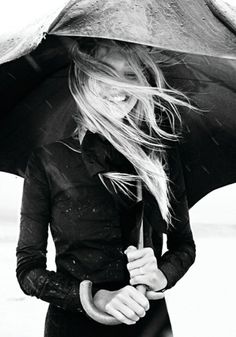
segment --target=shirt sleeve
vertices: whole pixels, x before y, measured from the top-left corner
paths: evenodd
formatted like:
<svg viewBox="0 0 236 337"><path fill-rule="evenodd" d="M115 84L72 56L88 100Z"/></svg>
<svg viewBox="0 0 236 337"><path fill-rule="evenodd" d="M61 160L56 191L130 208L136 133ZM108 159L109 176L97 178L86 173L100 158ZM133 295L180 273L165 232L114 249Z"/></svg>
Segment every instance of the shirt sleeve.
<svg viewBox="0 0 236 337"><path fill-rule="evenodd" d="M24 183L21 213L20 233L16 252L17 254L17 267L16 272L18 281L22 289L27 295L34 296L40 299L53 304L61 308L73 311L82 312L83 310L80 302L79 289L79 281L54 271L50 271L46 269L46 262L48 227L50 220L51 209L50 202L50 189L43 163L41 159L39 150L37 150L31 156L27 166Z"/></svg>
<svg viewBox="0 0 236 337"><path fill-rule="evenodd" d="M190 225L187 199L184 179L181 161L177 144L168 152L168 159L171 195L170 194L171 204L172 223L168 226L167 233L167 252L163 254L159 262L159 267L166 277L168 282L166 289L173 287L180 278L184 275L195 260L195 245Z"/></svg>

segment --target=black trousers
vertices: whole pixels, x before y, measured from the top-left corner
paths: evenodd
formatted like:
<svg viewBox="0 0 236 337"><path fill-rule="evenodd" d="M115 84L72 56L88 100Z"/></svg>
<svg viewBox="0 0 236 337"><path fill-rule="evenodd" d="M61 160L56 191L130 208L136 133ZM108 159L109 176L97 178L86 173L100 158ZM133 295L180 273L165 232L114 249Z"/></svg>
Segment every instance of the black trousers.
<svg viewBox="0 0 236 337"><path fill-rule="evenodd" d="M113 326L108 326L95 322L84 314L78 313L74 313L60 309L50 304L47 313L45 325L45 332L44 337L173 337L171 326L165 300L151 301L149 310L144 318L142 318L134 325L129 326L124 324Z"/></svg>

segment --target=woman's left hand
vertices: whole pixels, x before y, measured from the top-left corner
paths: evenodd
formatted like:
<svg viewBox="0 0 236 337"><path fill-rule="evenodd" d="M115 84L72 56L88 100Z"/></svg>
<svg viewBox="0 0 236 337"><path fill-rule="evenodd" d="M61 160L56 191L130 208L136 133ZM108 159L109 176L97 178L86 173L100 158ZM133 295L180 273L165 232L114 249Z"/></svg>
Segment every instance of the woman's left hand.
<svg viewBox="0 0 236 337"><path fill-rule="evenodd" d="M145 285L147 287L147 291L146 296L150 299L158 299L164 297L159 295L161 293L155 293L165 288L167 284L167 280L165 276L162 272L158 267L157 262L153 249L149 247L138 249L134 246L130 246L126 249L125 253L127 256L128 261L127 268L129 272L130 276L130 284L133 286L141 284Z"/></svg>

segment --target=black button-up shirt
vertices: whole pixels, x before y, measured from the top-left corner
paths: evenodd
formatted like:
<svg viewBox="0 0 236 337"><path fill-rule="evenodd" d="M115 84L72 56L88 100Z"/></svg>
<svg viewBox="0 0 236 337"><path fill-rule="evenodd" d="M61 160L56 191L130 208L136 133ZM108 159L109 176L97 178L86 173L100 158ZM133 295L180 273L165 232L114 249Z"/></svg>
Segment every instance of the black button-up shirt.
<svg viewBox="0 0 236 337"><path fill-rule="evenodd" d="M129 209L121 207L101 182L96 173L107 171L106 160L102 149L99 157L93 158L94 152L90 152L71 137L70 138L47 145L34 151L28 163L25 178L22 203L20 236L17 248L17 274L18 280L24 292L63 308L74 311L82 311L79 295L79 285L82 280L87 279L91 280L97 288L116 289L128 283L129 277L126 266L126 257L123 252L127 245L124 235L124 214L129 214ZM176 144L172 149L167 150L167 154L172 193L172 226L166 227L154 198L148 192L144 192L144 208L145 238L146 244L153 247L157 258L159 267L167 277L168 283L167 288L172 287L185 273L194 261L195 257L195 247L189 223L188 209L180 160ZM48 229L49 225L56 248L56 272L47 270L46 265L46 256ZM162 237L164 231L167 235L168 250L162 257ZM95 153L99 155L99 144L95 142Z"/></svg>

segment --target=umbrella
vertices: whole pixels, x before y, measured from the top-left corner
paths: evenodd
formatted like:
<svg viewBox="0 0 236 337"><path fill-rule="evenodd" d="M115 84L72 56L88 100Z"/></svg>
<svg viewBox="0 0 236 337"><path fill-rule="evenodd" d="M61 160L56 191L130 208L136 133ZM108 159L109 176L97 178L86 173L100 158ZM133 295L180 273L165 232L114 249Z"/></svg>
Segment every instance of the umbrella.
<svg viewBox="0 0 236 337"><path fill-rule="evenodd" d="M13 62L6 63L0 67L1 85L1 122L0 145L0 170L23 176L28 157L33 148L70 135L74 127L71 115L75 109L75 104L69 93L67 82L68 64L67 46L68 42L54 37L49 37L41 44L36 51ZM185 92L203 111L199 113L183 111L182 116L187 128L180 146L190 207L205 195L216 188L235 182L236 178L236 162L235 158L236 148L235 134L236 121L235 117L236 95L236 64L235 60L189 55L179 55L175 56L182 62L163 69L169 82L174 86Z"/></svg>
<svg viewBox="0 0 236 337"><path fill-rule="evenodd" d="M236 29L235 17L236 13L235 5L227 3L231 0L154 0L144 2L140 0L132 1L122 0L109 0L105 2L101 0L52 0L48 5L48 11L43 10L41 16L34 15L39 7L36 1L31 9L26 0L22 1L20 7L21 13L29 13L25 18L20 15L13 17L12 12L12 6L18 4L17 0L13 0L6 14L4 9L7 4L1 4L0 28L0 48L1 52L0 63L6 62L26 54L36 48L46 33L67 36L91 36L116 39L156 46L163 49L205 55L225 57L235 57L235 38L228 29L217 20L209 8L213 10L232 30ZM16 21L13 26L20 27L16 30L8 29L12 20ZM42 0L42 6L46 6L46 1ZM33 22L31 17L36 18ZM4 27L6 22L8 26Z"/></svg>
<svg viewBox="0 0 236 337"><path fill-rule="evenodd" d="M235 8L229 6L223 13L217 1L189 0L131 1L71 0L57 16L51 16L52 22L47 21L44 26L51 36L41 43L37 49L29 54L42 39L42 27L40 31L40 39L35 37L33 47L29 40L18 48L18 42L14 40L9 52L7 40L3 40L4 52L0 62L10 61L19 56L26 55L17 60L2 65L0 74L2 83L0 153L0 170L17 174L23 176L28 156L33 148L71 134L74 127L71 115L75 108L75 104L70 96L67 85L68 60L68 49L74 36L84 36L108 38L155 46L163 50L164 54L177 62L162 69L171 85L186 93L199 108L199 112L182 111L185 130L180 146L188 199L190 207L212 190L236 181L236 157L235 127L236 121L234 109L236 101L236 39L234 34L235 24L232 19ZM216 12L220 20L212 13L211 8Z"/></svg>
<svg viewBox="0 0 236 337"><path fill-rule="evenodd" d="M28 156L33 148L71 134L74 127L71 115L76 108L68 90L67 79L69 60L67 51L75 36L92 36L122 40L157 46L176 61L170 66L163 69L170 84L186 93L202 111L202 113L182 112L186 132L180 147L184 170L188 199L190 207L208 193L217 188L235 182L236 177L235 142L235 116L234 112L236 84L236 38L232 32L233 26L229 29L216 18L203 0L175 1L150 1L146 3L140 1L108 1L88 0L80 1L72 0L55 16L56 10L48 17L43 26L40 20L41 36L43 27L50 32L34 52L27 54L33 47L28 41L33 36L29 35L24 44L20 43L18 48L10 46L9 54L6 47L8 39L0 39L0 44L5 52L0 59L2 62L21 55L27 55L14 61L3 64L0 68L2 101L1 106L0 165L0 170L17 174L23 176ZM40 29L34 26L30 29L34 35L34 47L39 43L36 32ZM211 0L207 5L212 5L220 11L216 1ZM226 2L223 13L227 13L227 4ZM228 12L236 13L235 8ZM227 18L235 17L228 14ZM12 44L17 46L17 40Z"/></svg>

